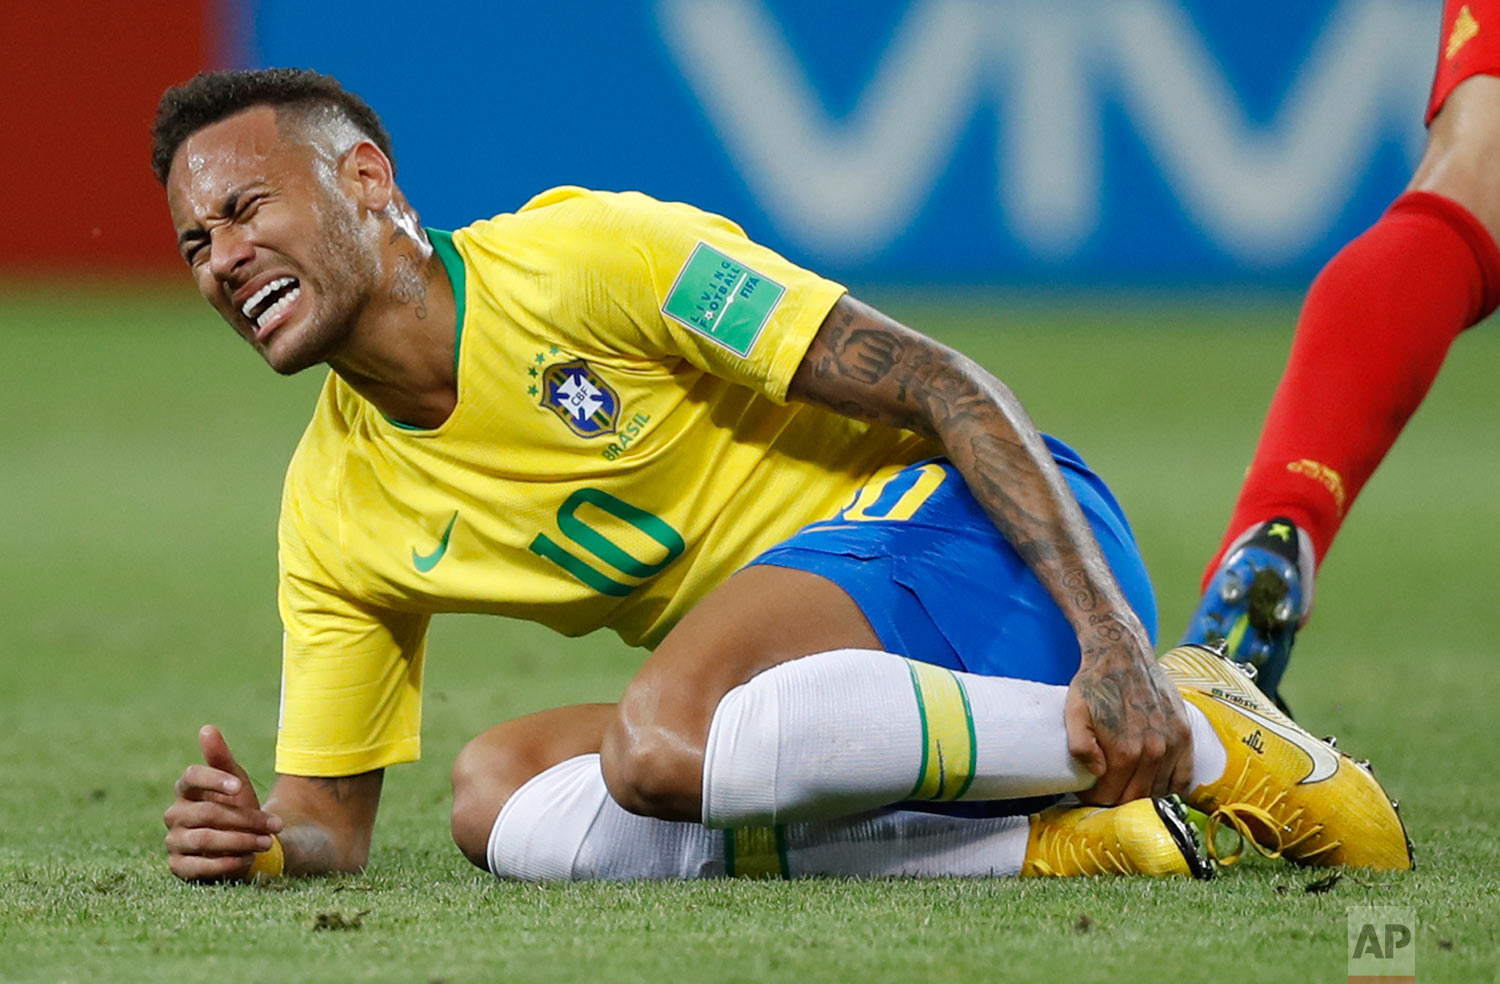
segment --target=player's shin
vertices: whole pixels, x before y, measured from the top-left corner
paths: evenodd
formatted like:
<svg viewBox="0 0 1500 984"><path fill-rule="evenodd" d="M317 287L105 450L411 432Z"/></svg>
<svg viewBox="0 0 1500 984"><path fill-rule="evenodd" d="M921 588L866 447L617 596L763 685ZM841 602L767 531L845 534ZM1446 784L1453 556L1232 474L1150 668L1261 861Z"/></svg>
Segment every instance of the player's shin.
<svg viewBox="0 0 1500 984"><path fill-rule="evenodd" d="M1065 687L957 672L882 652L839 649L780 664L727 693L716 711L706 743L703 786L703 822L714 828L841 816L907 800L947 801L1008 799L1081 791L1095 779L1069 752L1064 717Z"/></svg>
<svg viewBox="0 0 1500 984"><path fill-rule="evenodd" d="M1178 806L1165 801L1138 801L1120 809L1056 808L1031 817L965 818L887 809L823 821L713 830L694 823L666 821L628 813L609 797L595 753L566 760L533 778L508 799L490 834L487 855L490 870L498 876L534 881L602 879L606 880L832 876L879 877L1142 874L1207 876L1208 868Z"/></svg>
<svg viewBox="0 0 1500 984"><path fill-rule="evenodd" d="M666 821L628 813L609 798L595 754L567 760L538 775L516 792L505 805L490 835L488 865L497 876L533 881L602 879L615 880L733 877L866 876L997 876L1018 874L1026 861L1031 824L1026 817L972 820L888 810L824 822L714 830L692 823Z"/></svg>

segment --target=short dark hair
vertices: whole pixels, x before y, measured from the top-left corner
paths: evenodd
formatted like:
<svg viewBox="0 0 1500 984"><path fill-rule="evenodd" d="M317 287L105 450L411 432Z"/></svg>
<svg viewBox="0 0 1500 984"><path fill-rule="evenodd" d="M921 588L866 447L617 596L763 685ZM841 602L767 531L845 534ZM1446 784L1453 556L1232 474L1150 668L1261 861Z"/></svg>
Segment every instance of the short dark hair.
<svg viewBox="0 0 1500 984"><path fill-rule="evenodd" d="M167 89L160 100L152 132L152 169L158 181L164 185L175 153L184 141L198 130L251 107L262 105L300 109L332 108L342 115L378 147L395 165L389 135L377 114L363 99L343 87L334 77L306 69L274 68L270 69L202 72L184 83Z"/></svg>

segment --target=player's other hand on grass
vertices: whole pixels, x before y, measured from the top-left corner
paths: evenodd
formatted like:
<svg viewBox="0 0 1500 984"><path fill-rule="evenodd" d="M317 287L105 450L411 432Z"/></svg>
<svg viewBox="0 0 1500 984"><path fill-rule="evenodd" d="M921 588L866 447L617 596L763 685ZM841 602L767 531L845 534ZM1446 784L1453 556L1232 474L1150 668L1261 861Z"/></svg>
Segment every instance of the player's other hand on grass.
<svg viewBox="0 0 1500 984"><path fill-rule="evenodd" d="M1078 795L1087 802L1110 805L1145 797L1187 793L1191 783L1192 758L1191 735L1180 692L1160 667L1137 620L1112 619L1108 625L1096 622L1096 631L1084 640L1080 668L1070 684L1064 713L1071 753L1099 779L1093 788Z"/></svg>
<svg viewBox="0 0 1500 984"><path fill-rule="evenodd" d="M188 766L175 783L175 798L162 817L168 831L165 839L171 873L186 881L247 880L256 854L271 848L271 836L283 829L280 817L261 811L259 801L247 774L237 763L218 727L206 724L198 734L204 762Z"/></svg>

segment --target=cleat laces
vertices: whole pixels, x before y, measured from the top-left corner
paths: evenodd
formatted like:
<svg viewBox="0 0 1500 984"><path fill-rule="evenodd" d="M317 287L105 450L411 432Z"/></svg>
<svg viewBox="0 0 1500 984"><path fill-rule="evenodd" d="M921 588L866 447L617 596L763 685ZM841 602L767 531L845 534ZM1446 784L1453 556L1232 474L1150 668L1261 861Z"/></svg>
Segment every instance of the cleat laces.
<svg viewBox="0 0 1500 984"><path fill-rule="evenodd" d="M1215 862L1225 867L1236 863L1242 857L1246 842L1265 858L1274 859L1286 856L1299 863L1315 863L1318 857L1339 847L1342 841L1336 840L1298 852L1297 848L1323 832L1324 825L1304 821L1304 809L1287 810L1285 790L1271 793L1268 776L1262 776L1247 787L1251 771L1247 762L1226 801L1210 814L1205 829L1206 850ZM1219 848L1217 834L1227 826L1238 836L1238 842L1232 851L1222 852ZM1252 824L1256 825L1264 833L1258 838ZM1274 841L1273 847L1264 841Z"/></svg>
<svg viewBox="0 0 1500 984"><path fill-rule="evenodd" d="M1079 842L1084 838L1065 836L1061 833L1043 831L1039 837L1037 847L1043 857L1032 859L1029 863L1033 870L1044 876L1058 876L1071 870L1078 873L1096 874L1111 873L1126 875L1134 873L1134 869L1113 851L1108 848L1095 849L1093 845Z"/></svg>

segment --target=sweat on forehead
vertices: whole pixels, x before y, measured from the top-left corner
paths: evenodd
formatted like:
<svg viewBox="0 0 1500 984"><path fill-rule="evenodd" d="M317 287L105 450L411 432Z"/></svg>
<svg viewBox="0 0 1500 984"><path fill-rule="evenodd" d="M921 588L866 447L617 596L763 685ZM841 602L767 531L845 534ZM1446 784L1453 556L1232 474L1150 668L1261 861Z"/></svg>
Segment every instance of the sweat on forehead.
<svg viewBox="0 0 1500 984"><path fill-rule="evenodd" d="M313 162L319 173L327 176L347 151L365 137L363 133L335 110L315 106L301 107L260 105L249 107L221 120L209 124L189 136L179 148L175 164L195 181L207 178L211 184L234 180L244 166L259 167L255 162L303 160Z"/></svg>

